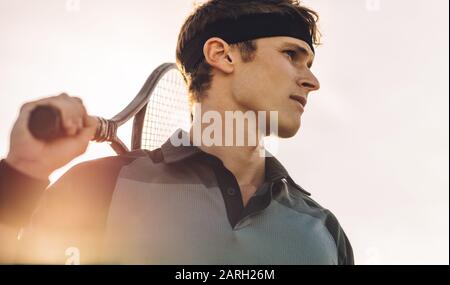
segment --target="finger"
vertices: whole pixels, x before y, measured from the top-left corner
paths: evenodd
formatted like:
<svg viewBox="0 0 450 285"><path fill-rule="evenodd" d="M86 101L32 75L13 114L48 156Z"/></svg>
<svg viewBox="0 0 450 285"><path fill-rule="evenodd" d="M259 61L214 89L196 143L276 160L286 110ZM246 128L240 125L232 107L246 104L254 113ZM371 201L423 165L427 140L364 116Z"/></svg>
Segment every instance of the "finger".
<svg viewBox="0 0 450 285"><path fill-rule="evenodd" d="M59 104L59 106L64 116L74 119L84 116L86 112L86 110L82 103L81 99L74 97L70 97L62 95L55 100L55 103Z"/></svg>
<svg viewBox="0 0 450 285"><path fill-rule="evenodd" d="M64 130L67 136L73 136L77 134L77 128L76 123L75 121L70 119L66 119L63 123Z"/></svg>
<svg viewBox="0 0 450 285"><path fill-rule="evenodd" d="M84 121L84 127L80 133L80 136L84 137L84 138L89 140L93 140L99 123L97 117L89 116L85 116Z"/></svg>
<svg viewBox="0 0 450 285"><path fill-rule="evenodd" d="M82 103L82 100L78 97L73 97L69 96L65 93L63 93L51 99L51 104L55 104L60 111L62 118L63 126L66 130L66 134L71 135L77 134L83 127L83 118L86 114L86 110Z"/></svg>

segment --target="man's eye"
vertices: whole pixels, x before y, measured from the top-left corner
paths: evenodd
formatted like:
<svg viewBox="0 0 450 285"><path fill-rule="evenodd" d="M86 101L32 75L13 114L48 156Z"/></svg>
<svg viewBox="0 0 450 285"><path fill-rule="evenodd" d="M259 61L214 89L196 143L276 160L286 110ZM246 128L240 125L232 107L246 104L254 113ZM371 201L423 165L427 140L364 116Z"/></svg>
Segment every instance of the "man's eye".
<svg viewBox="0 0 450 285"><path fill-rule="evenodd" d="M284 53L288 55L291 59L294 59L297 53L296 51L292 50L285 50Z"/></svg>

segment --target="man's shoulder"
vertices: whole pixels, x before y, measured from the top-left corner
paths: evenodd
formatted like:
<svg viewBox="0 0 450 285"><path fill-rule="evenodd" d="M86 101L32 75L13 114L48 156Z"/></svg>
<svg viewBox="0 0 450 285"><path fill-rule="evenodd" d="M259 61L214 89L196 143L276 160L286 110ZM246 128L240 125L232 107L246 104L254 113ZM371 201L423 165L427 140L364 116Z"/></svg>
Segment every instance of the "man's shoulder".
<svg viewBox="0 0 450 285"><path fill-rule="evenodd" d="M154 160L158 158L161 149L158 149L151 151L139 149L141 150L135 150L116 156L110 156L87 161L77 164L68 170L59 180L55 182L54 188L77 188L77 191L83 191L79 189L89 189L96 188L97 190L101 189L105 189L108 193L114 186L118 176L122 168L125 167L134 161L141 158L148 158Z"/></svg>
<svg viewBox="0 0 450 285"><path fill-rule="evenodd" d="M68 171L48 189L43 202L45 206L40 208L44 209L35 215L34 221L49 221L53 224L63 225L68 223L66 217L70 212L71 220L70 224L79 227L83 227L90 224L93 228L103 226L106 220L111 200L115 190L115 186L121 169L137 159L145 157L152 157L157 151L136 150L121 155L115 156L105 157L80 163L74 166ZM62 218L55 218L60 215Z"/></svg>
<svg viewBox="0 0 450 285"><path fill-rule="evenodd" d="M291 187L288 195L289 199L280 199L280 202L294 210L300 213L309 215L321 221L328 231L333 239L336 245L338 253L338 264L354 264L353 251L350 242L347 237L336 216L328 208L324 207L320 204L304 191L298 191L299 189L295 187Z"/></svg>
<svg viewBox="0 0 450 285"><path fill-rule="evenodd" d="M153 160L158 159L160 149L156 149L152 151L140 149L136 150L130 151L120 155L104 157L79 163L73 167L67 172L70 174L78 174L81 172L88 174L98 174L102 172L114 173L119 170L123 167L131 163L137 159L142 158L148 158Z"/></svg>
<svg viewBox="0 0 450 285"><path fill-rule="evenodd" d="M140 150L135 150L127 152L123 154L119 155L103 157L95 159L82 162L74 166L74 168L82 168L103 167L107 167L113 164L127 164L141 157L149 156L152 151L138 149Z"/></svg>
<svg viewBox="0 0 450 285"><path fill-rule="evenodd" d="M332 211L318 203L316 200L311 197L311 194L298 185L292 182L287 185L289 185L287 194L288 198L283 197L279 199L281 203L300 213L307 214L311 216L321 220L329 227L335 228L339 226L339 222L335 215L332 212Z"/></svg>

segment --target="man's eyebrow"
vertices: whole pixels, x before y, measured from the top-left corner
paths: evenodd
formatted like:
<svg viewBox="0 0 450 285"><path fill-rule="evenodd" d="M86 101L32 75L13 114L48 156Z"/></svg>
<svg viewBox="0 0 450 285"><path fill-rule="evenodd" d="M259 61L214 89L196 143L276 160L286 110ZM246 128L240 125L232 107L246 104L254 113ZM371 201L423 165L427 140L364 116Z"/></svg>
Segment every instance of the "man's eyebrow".
<svg viewBox="0 0 450 285"><path fill-rule="evenodd" d="M283 46L287 48L291 48L295 49L296 52L303 54L303 55L308 57L309 59L307 64L310 69L311 67L314 59L314 55L310 53L307 49L301 46L294 43L284 43L284 45Z"/></svg>

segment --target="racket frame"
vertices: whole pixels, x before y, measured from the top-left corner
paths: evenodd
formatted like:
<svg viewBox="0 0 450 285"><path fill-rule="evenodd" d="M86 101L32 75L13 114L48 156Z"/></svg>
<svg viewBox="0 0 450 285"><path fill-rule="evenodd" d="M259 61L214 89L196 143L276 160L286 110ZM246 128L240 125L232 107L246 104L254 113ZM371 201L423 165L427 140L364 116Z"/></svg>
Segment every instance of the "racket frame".
<svg viewBox="0 0 450 285"><path fill-rule="evenodd" d="M154 72L154 77L148 79L152 79L148 85L151 89L147 92L149 92L145 101L145 105L139 110L135 116L133 121L132 136L131 146L132 150L141 149L142 145L142 132L148 104L151 95L158 82L165 74L173 69L178 70L176 64L172 63L166 63L159 66ZM144 90L145 84L143 88Z"/></svg>
<svg viewBox="0 0 450 285"><path fill-rule="evenodd" d="M98 142L109 142L114 151L119 155L128 152L129 150L125 143L117 136L117 129L134 116L132 132L132 139L131 144L132 150L139 149L141 146L142 131L147 105L154 90L159 80L169 71L178 67L173 63L163 63L154 70L147 79L140 91L130 103L120 112L112 118L108 120L98 116L99 124L94 140Z"/></svg>

